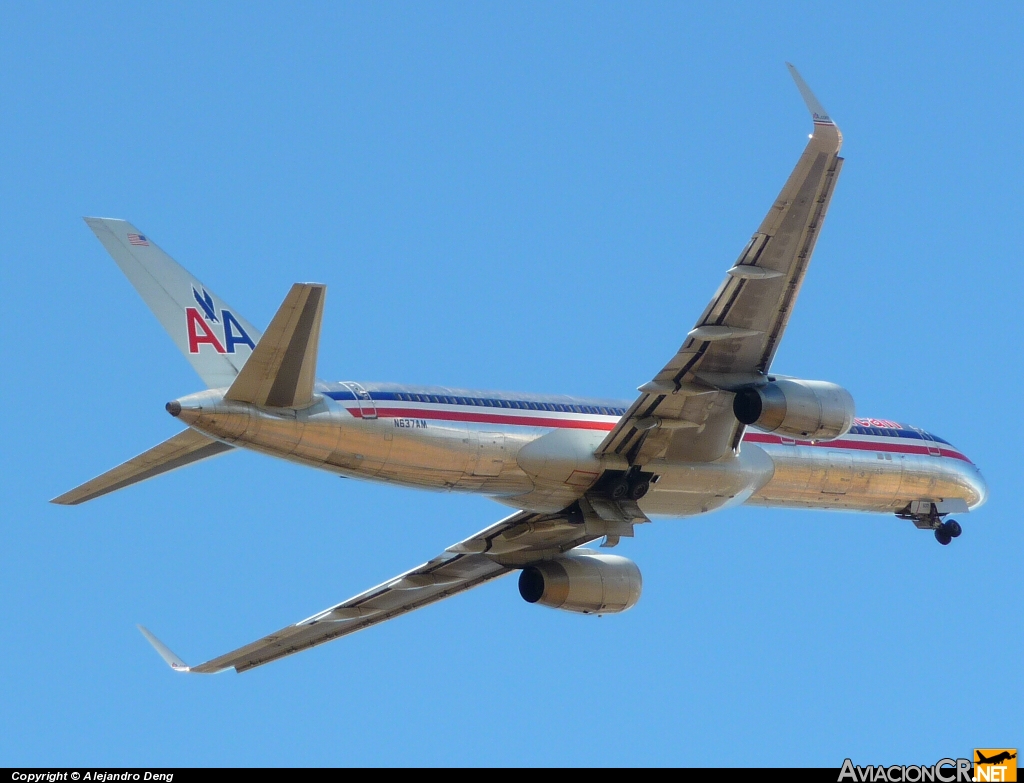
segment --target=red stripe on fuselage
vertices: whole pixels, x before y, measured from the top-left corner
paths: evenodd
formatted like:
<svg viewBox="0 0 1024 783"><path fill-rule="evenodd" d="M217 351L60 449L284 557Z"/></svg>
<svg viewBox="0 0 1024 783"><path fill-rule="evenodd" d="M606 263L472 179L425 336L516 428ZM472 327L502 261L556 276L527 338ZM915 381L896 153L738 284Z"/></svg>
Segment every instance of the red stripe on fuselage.
<svg viewBox="0 0 1024 783"><path fill-rule="evenodd" d="M485 423L552 428L570 428L611 431L617 422L577 420L537 416L536 417L429 409L391 408L377 407L377 417L388 418L414 418L481 423ZM364 415L359 408L346 408L350 413L360 418Z"/></svg>
<svg viewBox="0 0 1024 783"><path fill-rule="evenodd" d="M568 428L589 430L612 431L618 422L581 420L538 416L534 417L494 413L483 413L417 408L391 408L377 407L377 416L381 418L415 418L435 420L539 427L544 428ZM774 445L795 446L807 446L819 448L842 449L949 457L973 464L966 456L950 448L943 448L936 443L935 448L939 450L939 455L931 453L927 446L871 441L836 440L819 442L801 441L785 441L778 435L748 431L743 438L744 442ZM363 412L358 407L345 409L356 418L363 418Z"/></svg>
<svg viewBox="0 0 1024 783"><path fill-rule="evenodd" d="M928 447L905 444L897 444L873 441L865 441L839 440L818 442L800 441L785 442L780 436L770 434L754 432L746 432L743 438L744 442L792 446L797 445L821 448L858 450L948 457L970 462L966 456L950 448L942 448L936 443L935 448L941 453L935 454L930 452Z"/></svg>

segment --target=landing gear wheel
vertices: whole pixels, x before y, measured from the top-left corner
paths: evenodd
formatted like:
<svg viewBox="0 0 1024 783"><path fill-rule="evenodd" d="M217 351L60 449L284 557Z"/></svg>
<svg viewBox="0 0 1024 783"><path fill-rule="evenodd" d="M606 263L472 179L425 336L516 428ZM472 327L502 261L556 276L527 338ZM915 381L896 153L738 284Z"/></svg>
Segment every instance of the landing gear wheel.
<svg viewBox="0 0 1024 783"><path fill-rule="evenodd" d="M935 529L934 534L937 541L944 546L948 545L952 539L950 532L943 526Z"/></svg>
<svg viewBox="0 0 1024 783"><path fill-rule="evenodd" d="M943 527L951 538L958 538L962 533L962 526L955 520L950 519L943 523Z"/></svg>
<svg viewBox="0 0 1024 783"><path fill-rule="evenodd" d="M610 495L613 500L621 500L627 497L630 492L630 485L624 480L622 480L613 485L610 491Z"/></svg>
<svg viewBox="0 0 1024 783"><path fill-rule="evenodd" d="M629 496L632 500L637 501L644 497L647 493L650 487L650 482L646 480L640 480L630 486Z"/></svg>

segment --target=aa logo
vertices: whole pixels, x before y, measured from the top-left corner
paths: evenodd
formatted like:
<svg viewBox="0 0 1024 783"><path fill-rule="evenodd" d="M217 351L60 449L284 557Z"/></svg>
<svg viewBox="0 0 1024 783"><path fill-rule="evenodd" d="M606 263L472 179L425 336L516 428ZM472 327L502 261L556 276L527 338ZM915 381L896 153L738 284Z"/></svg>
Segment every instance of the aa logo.
<svg viewBox="0 0 1024 783"><path fill-rule="evenodd" d="M187 307L185 311L189 350L189 354L198 354L202 345L207 344L212 346L214 351L220 354L234 354L238 345L248 345L251 350L255 350L255 344L230 310L222 309L218 318L212 297L204 288L201 295L193 285L194 298L200 307ZM222 331L223 341L210 324L218 324L217 329Z"/></svg>
<svg viewBox="0 0 1024 783"><path fill-rule="evenodd" d="M975 771L973 781L995 781L1009 783L1017 781L1017 749L975 749L974 753Z"/></svg>

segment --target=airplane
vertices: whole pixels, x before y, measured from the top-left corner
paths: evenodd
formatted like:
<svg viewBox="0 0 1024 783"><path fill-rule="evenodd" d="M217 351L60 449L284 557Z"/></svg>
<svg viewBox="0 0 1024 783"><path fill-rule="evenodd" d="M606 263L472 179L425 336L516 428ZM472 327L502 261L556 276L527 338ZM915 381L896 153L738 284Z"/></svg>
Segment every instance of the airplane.
<svg viewBox="0 0 1024 783"><path fill-rule="evenodd" d="M1009 760L1015 759L1018 754L1007 751L1003 751L990 758L986 758L980 751L976 751L976 763L981 764L992 764L997 765Z"/></svg>
<svg viewBox="0 0 1024 783"><path fill-rule="evenodd" d="M919 428L886 419L857 418L852 394L834 383L776 375L771 366L804 279L841 167L841 132L792 65L788 66L813 120L813 133L783 189L676 353L627 401L354 381L326 382L316 377L325 284L296 283L262 333L126 220L84 218L208 388L170 401L165 409L187 427L181 433L51 502L71 506L240 447L339 475L422 488L480 493L516 511L448 548L429 561L279 631L199 665L190 666L141 625L140 631L174 671L194 673L241 672L370 627L518 570L520 595L528 602L569 611L602 615L627 611L641 598L642 576L635 562L585 546L595 541L606 551L653 518L697 516L740 504L888 513L929 531L945 546L963 530L949 515L965 513L986 501L988 491L978 467L950 443Z"/></svg>

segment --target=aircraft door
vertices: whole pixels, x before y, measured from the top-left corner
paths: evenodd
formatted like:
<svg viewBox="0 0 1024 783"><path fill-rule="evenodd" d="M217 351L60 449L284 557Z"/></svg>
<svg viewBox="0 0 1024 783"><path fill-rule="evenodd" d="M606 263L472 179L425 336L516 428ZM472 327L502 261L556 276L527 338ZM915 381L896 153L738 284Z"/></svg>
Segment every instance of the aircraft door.
<svg viewBox="0 0 1024 783"><path fill-rule="evenodd" d="M826 494L845 495L851 486L853 477L853 461L850 455L837 452L827 452L828 465L822 489L822 493Z"/></svg>
<svg viewBox="0 0 1024 783"><path fill-rule="evenodd" d="M506 455L505 437L502 433L482 432L474 432L472 439L474 445L475 457L474 467L472 472L475 476L492 477L499 475L504 464Z"/></svg>
<svg viewBox="0 0 1024 783"><path fill-rule="evenodd" d="M374 401L364 387L355 382L344 382L344 384L355 396L360 412L361 418L366 419L377 419L377 409Z"/></svg>

